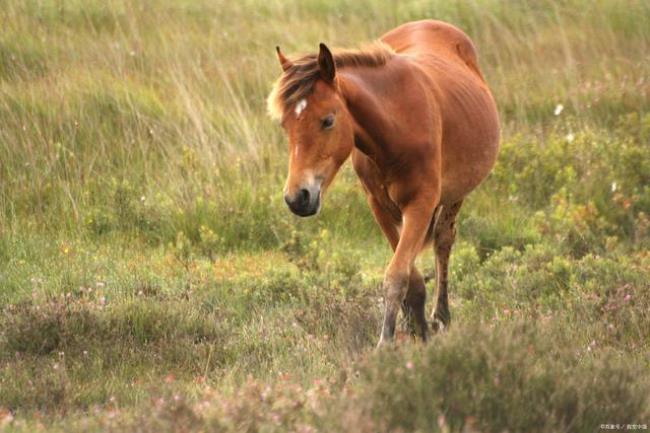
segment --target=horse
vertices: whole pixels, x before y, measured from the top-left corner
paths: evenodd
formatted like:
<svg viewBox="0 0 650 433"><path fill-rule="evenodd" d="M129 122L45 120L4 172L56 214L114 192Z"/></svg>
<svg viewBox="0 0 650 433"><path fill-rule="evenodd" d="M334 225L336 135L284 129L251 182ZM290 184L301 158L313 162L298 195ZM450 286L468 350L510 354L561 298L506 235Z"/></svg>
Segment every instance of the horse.
<svg viewBox="0 0 650 433"><path fill-rule="evenodd" d="M288 138L289 162L284 198L290 210L300 217L315 215L320 210L324 195L341 166L349 157L360 180L375 219L394 252L383 278L384 310L379 346L394 340L397 313L402 309L412 335L426 341L429 326L425 317L426 286L423 277L415 265L415 259L424 248L432 244L435 254L437 303L431 314L432 333L447 329L451 319L448 300L448 262L456 234L455 223L464 198L488 176L498 156L500 129L496 103L479 68L475 46L466 34L451 24L433 19L403 23L363 49L332 51L321 42L318 53L288 59L278 46L276 52L282 71L267 100L269 115L280 122Z"/></svg>

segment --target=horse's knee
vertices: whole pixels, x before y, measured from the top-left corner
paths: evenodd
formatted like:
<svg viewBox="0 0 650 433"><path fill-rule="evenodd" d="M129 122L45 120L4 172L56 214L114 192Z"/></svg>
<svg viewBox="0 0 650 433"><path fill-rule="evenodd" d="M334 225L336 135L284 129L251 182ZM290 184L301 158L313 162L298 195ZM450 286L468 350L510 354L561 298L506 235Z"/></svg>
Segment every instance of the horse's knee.
<svg viewBox="0 0 650 433"><path fill-rule="evenodd" d="M388 303L401 302L405 297L409 288L409 275L400 273L393 273L385 275L383 285L385 298Z"/></svg>

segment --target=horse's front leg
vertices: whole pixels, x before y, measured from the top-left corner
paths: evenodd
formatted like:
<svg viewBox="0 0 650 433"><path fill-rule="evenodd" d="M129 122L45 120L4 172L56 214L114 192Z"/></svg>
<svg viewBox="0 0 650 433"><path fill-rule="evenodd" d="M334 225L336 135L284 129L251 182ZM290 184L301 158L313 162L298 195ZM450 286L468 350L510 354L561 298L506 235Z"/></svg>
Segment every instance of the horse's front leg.
<svg viewBox="0 0 650 433"><path fill-rule="evenodd" d="M424 278L415 266L411 269L408 289L406 294L402 303L402 311L404 318L406 330L412 337L420 336L423 341L427 341L428 327L425 315L426 289Z"/></svg>
<svg viewBox="0 0 650 433"><path fill-rule="evenodd" d="M423 198L415 202L411 203L402 210L403 220L403 225L400 238L391 261L386 271L383 284L384 292L385 312L379 345L392 341L394 337L397 314L408 290L411 273L415 259L420 251L430 224L437 201L431 197Z"/></svg>

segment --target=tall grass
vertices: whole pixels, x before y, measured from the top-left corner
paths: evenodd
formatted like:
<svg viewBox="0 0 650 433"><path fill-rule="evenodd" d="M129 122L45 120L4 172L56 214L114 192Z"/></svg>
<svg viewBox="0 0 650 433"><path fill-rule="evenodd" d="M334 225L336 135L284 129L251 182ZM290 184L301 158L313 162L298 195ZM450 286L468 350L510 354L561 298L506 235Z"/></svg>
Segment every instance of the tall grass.
<svg viewBox="0 0 650 433"><path fill-rule="evenodd" d="M501 108L506 138L515 131L554 127L553 110L559 103L580 122L595 126L615 124L620 114L646 111L648 91L648 5L640 0L626 3L599 1L587 7L581 2L537 2L512 6L496 2L371 3L323 2L245 2L234 5L217 2L131 2L7 1L2 9L4 28L0 43L0 135L2 227L9 228L27 220L39 227L57 231L77 231L101 204L112 202L116 184L128 183L147 204L162 204L166 211L193 211L198 198L217 204L219 209L246 206L249 200L277 202L285 165L284 143L278 128L265 117L263 100L278 72L272 46L279 43L287 52L312 51L320 39L337 46L357 46L404 21L429 17L451 21L467 31L479 47L482 64ZM182 224L172 218L165 240L170 240Z"/></svg>

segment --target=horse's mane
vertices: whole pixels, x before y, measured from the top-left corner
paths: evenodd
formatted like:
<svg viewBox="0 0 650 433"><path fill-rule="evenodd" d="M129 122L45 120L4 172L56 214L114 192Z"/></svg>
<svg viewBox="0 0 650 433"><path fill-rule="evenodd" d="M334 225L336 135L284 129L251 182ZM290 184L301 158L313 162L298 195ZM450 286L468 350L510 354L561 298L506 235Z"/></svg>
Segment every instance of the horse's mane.
<svg viewBox="0 0 650 433"><path fill-rule="evenodd" d="M278 120L283 118L285 113L296 103L307 96L313 91L313 87L320 75L318 60L318 54L308 54L298 58L291 59L292 64L275 83L267 101L267 106L270 116ZM394 54L393 48L380 41L376 41L362 50L338 50L333 55L336 68L340 69L348 67L374 67L383 66Z"/></svg>

